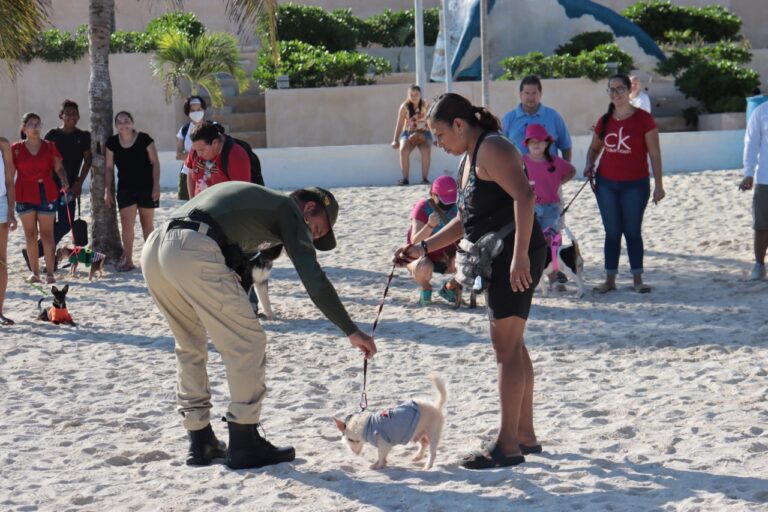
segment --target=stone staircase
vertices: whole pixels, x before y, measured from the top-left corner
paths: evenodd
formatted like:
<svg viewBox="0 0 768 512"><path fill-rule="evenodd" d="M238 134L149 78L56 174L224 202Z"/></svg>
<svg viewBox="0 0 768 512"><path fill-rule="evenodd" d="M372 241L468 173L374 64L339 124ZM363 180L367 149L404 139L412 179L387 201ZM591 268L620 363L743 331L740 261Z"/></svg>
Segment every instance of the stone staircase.
<svg viewBox="0 0 768 512"><path fill-rule="evenodd" d="M254 84L247 90L238 95L236 82L228 76L221 76L220 80L225 99L224 106L213 111L211 118L223 125L229 135L247 142L254 148L262 148L267 147L266 129L265 94ZM241 65L249 77L255 68L258 57L258 48L252 47L241 47Z"/></svg>

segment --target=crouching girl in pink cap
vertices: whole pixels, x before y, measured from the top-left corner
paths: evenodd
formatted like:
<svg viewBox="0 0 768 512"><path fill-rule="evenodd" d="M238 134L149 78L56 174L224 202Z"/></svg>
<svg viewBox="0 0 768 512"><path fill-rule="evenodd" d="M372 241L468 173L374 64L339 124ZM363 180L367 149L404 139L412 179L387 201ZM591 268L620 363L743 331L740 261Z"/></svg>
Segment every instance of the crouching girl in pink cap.
<svg viewBox="0 0 768 512"><path fill-rule="evenodd" d="M415 204L410 216L411 224L407 237L408 244L418 244L439 231L451 220L456 217L458 210L456 205L457 199L457 183L451 176L441 176L433 182L430 191L429 198L421 199ZM421 289L418 304L424 306L431 303L432 293L431 279L434 272L441 274L453 274L455 270L455 257L457 245L453 244L447 247L431 252L407 265L408 269ZM455 304L459 301L458 289L459 285L452 279L444 281L439 291L439 295L447 301Z"/></svg>
<svg viewBox="0 0 768 512"><path fill-rule="evenodd" d="M550 151L553 139L542 124L529 124L526 129L524 143L528 149L528 153L523 157L530 183L536 196L535 213L537 220L545 234L553 236L560 232L562 228L562 221L561 217L562 205L559 190L562 184L572 179L576 173L574 166L558 156L552 155ZM550 283L555 279L555 273L550 276Z"/></svg>

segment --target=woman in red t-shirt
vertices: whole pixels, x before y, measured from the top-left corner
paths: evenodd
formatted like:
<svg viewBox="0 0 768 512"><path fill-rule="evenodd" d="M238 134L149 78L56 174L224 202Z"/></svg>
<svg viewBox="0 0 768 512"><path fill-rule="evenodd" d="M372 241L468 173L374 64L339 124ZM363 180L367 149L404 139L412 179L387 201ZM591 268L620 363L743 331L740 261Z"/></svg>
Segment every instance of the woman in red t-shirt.
<svg viewBox="0 0 768 512"><path fill-rule="evenodd" d="M17 173L15 187L16 210L23 226L30 269L33 273L28 277L27 282L40 282L39 272L38 235L42 242L47 276L46 283L51 284L55 282L54 271L54 223L58 209L59 191L53 177L54 171L58 175L65 193L69 187L62 163L62 158L54 143L41 139L42 122L38 114L28 113L23 116L21 130L23 139L14 143L11 149L14 165Z"/></svg>
<svg viewBox="0 0 768 512"><path fill-rule="evenodd" d="M644 249L641 229L643 216L650 194L648 159L650 157L655 185L653 193L654 204L660 202L665 196L662 181L662 169L658 130L650 114L631 105L629 99L631 83L627 75L615 75L610 79L607 91L611 100L608 111L597 122L590 147L587 154L584 176L589 177L596 176L596 196L605 231L604 253L605 259L606 281L593 289L600 294L616 289L615 283L621 249L621 236L625 237L634 290L639 293L647 293L651 288L642 282ZM599 156L600 160L595 172L595 162Z"/></svg>

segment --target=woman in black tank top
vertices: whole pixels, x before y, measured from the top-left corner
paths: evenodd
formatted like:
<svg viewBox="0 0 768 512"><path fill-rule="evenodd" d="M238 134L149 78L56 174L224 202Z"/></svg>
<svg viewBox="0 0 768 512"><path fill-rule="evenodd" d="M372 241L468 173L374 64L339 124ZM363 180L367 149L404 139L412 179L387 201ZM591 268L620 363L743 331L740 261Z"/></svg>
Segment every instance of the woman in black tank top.
<svg viewBox="0 0 768 512"><path fill-rule="evenodd" d="M543 271L547 245L534 216L535 197L528 182L520 154L511 142L498 134L499 120L485 109L474 106L460 95L449 93L440 95L428 112L428 121L437 145L450 154L464 155L459 170L459 215L439 232L425 240L421 246L399 248L395 257L406 261L421 257L425 250L432 251L448 245L464 237L473 243L487 233L500 231L511 223L516 227L505 239L505 249L494 259L490 286L485 294L489 309L491 338L494 348L498 372L501 408L501 424L496 441L463 459L462 466L472 469L480 469L516 465L525 461L524 454L541 452L533 426L533 369L524 341L524 331L534 289Z"/></svg>

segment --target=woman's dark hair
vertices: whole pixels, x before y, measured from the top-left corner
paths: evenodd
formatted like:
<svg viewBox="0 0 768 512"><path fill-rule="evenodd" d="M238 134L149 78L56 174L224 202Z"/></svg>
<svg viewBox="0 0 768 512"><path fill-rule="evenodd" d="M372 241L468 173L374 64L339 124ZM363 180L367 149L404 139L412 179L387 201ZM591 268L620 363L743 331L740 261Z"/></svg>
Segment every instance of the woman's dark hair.
<svg viewBox="0 0 768 512"><path fill-rule="evenodd" d="M128 117L133 123L134 121L134 120L132 116L129 112L125 111L119 111L115 116L114 121L116 125L119 116L124 115Z"/></svg>
<svg viewBox="0 0 768 512"><path fill-rule="evenodd" d="M190 140L193 142L201 140L204 140L207 145L211 145L213 141L219 139L219 136L223 133L220 129L218 123L214 123L210 121L204 121L195 128L194 128L190 135Z"/></svg>
<svg viewBox="0 0 768 512"><path fill-rule="evenodd" d="M556 168L554 164L554 158L551 153L551 148L555 141L550 139L547 145L544 152L546 160L551 164L548 168L548 171L552 173L556 171Z"/></svg>
<svg viewBox="0 0 768 512"><path fill-rule="evenodd" d="M409 118L413 117L417 112L420 113L423 107L424 101L422 96L419 101L418 109L415 109L413 105L410 101L410 98L407 103L408 114ZM415 90L422 94L421 88L417 85L414 84L409 87L409 91Z"/></svg>
<svg viewBox="0 0 768 512"><path fill-rule="evenodd" d="M192 100L198 100L200 103L203 111L207 110L207 104L201 96L195 95L188 97L184 103L183 107L184 113L187 117L191 111L191 104Z"/></svg>
<svg viewBox="0 0 768 512"><path fill-rule="evenodd" d="M427 114L428 119L441 122L450 125L458 118L463 120L471 126L479 126L486 130L497 132L501 129L499 119L492 114L485 108L472 105L472 103L461 95L454 93L443 93L437 97L435 101L430 108Z"/></svg>
<svg viewBox="0 0 768 512"><path fill-rule="evenodd" d="M607 129L607 124L610 117L613 113L615 109L615 105L611 102L606 113L601 117L601 128L599 137L602 141L605 137ZM624 86L629 90L631 89L631 81L628 75L620 74L616 74L609 78L608 83L613 80L617 80L621 81Z"/></svg>
<svg viewBox="0 0 768 512"><path fill-rule="evenodd" d="M78 115L79 113L79 107L77 103L69 99L66 99L62 102L59 117L62 117L66 108L73 108L78 111Z"/></svg>
<svg viewBox="0 0 768 512"><path fill-rule="evenodd" d="M40 116L33 112L29 112L24 114L21 120L20 134L20 138L23 140L27 138L24 132L24 127L29 120L33 118L37 119L40 123L42 121Z"/></svg>

